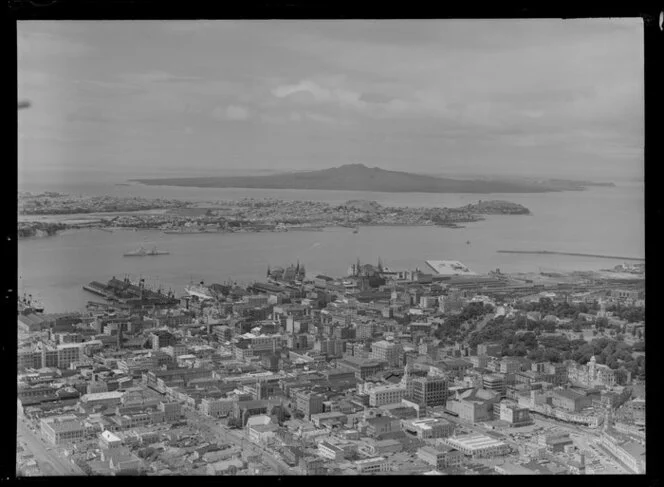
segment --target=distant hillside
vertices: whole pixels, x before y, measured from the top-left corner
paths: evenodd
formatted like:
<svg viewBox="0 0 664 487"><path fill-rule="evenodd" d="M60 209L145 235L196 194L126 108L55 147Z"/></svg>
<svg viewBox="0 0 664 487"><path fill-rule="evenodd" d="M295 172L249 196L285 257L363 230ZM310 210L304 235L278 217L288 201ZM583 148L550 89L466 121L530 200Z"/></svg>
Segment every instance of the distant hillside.
<svg viewBox="0 0 664 487"><path fill-rule="evenodd" d="M436 177L397 171L384 170L376 167L370 168L360 164L351 164L323 170L274 174L267 176L252 176L140 179L130 180L149 185L181 186L207 188L241 188L331 190L388 192L460 193L533 193L576 190L583 190L588 183L570 181L526 182L487 180L467 180Z"/></svg>

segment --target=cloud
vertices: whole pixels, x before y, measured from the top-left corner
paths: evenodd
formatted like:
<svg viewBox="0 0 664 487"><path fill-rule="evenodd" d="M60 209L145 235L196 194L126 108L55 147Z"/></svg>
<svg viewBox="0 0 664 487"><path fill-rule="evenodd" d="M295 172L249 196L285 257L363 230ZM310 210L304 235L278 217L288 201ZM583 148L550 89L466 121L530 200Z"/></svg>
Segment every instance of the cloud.
<svg viewBox="0 0 664 487"><path fill-rule="evenodd" d="M120 74L118 78L128 83L141 85L153 83L185 83L195 81L203 81L204 78L193 76L181 76L172 74L167 72L154 70L146 72Z"/></svg>
<svg viewBox="0 0 664 487"><path fill-rule="evenodd" d="M52 63L52 58L67 57L80 57L94 52L95 50L91 46L81 42L72 41L60 35L54 35L42 32L29 32L21 28L21 22L17 27L17 50L19 63L24 57L37 58L43 58Z"/></svg>
<svg viewBox="0 0 664 487"><path fill-rule="evenodd" d="M306 112L305 117L309 120L321 123L334 124L342 123L339 119L325 115L311 112Z"/></svg>
<svg viewBox="0 0 664 487"><path fill-rule="evenodd" d="M296 84L282 85L275 88L271 91L274 96L281 99L288 98L298 103L307 104L312 103L329 104L333 104L345 107L349 107L362 108L366 106L365 102L360 100L361 94L353 91L338 88L330 89L324 87L311 80L303 80Z"/></svg>
<svg viewBox="0 0 664 487"><path fill-rule="evenodd" d="M248 120L251 115L248 109L242 106L234 105L230 105L224 108L220 107L215 108L212 113L212 117L218 120L230 120L237 121Z"/></svg>

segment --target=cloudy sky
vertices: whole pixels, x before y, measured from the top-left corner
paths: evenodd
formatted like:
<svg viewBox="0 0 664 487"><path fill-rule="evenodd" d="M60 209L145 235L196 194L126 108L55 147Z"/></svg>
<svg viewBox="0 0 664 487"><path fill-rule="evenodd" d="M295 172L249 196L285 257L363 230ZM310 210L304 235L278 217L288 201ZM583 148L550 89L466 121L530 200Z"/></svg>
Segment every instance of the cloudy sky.
<svg viewBox="0 0 664 487"><path fill-rule="evenodd" d="M18 99L30 99L33 107L19 112L19 168L24 178L34 174L138 176L172 174L209 174L228 169L316 169L351 163L424 173L620 178L640 177L643 161L643 48L641 19L616 20L413 21L275 21L21 22L18 26Z"/></svg>

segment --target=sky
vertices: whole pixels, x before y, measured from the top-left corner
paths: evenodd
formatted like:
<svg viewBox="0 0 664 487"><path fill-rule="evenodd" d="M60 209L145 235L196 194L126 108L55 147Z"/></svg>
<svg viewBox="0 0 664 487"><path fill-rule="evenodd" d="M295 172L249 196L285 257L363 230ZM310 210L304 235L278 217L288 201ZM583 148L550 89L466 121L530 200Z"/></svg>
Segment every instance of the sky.
<svg viewBox="0 0 664 487"><path fill-rule="evenodd" d="M30 100L32 107L18 112L19 142L19 181L23 178L113 178L223 175L247 170L313 170L353 163L428 174L618 179L643 177L643 35L641 19L542 20L144 21L74 22L18 22L18 98Z"/></svg>

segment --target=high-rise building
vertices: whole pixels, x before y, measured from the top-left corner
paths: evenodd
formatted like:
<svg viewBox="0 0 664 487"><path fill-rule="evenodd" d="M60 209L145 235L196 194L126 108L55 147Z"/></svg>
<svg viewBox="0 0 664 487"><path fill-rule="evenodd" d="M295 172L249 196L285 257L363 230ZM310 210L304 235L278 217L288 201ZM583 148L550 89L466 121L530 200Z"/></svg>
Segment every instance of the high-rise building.
<svg viewBox="0 0 664 487"><path fill-rule="evenodd" d="M323 412L323 403L324 397L321 395L304 391L300 391L296 393L296 409L304 414L308 420L312 414L318 414Z"/></svg>
<svg viewBox="0 0 664 487"><path fill-rule="evenodd" d="M413 391L412 395L413 401L425 407L439 406L443 406L447 403L448 389L448 380L444 377L438 376L436 377L429 376L425 377L420 377L413 379L412 383Z"/></svg>
<svg viewBox="0 0 664 487"><path fill-rule="evenodd" d="M176 337L169 332L165 330L157 330L151 333L150 336L152 348L154 350L158 350L164 347L172 345L176 343Z"/></svg>
<svg viewBox="0 0 664 487"><path fill-rule="evenodd" d="M483 388L497 393L499 394L499 397L506 397L506 382L504 377L500 375L496 374L492 374L483 376Z"/></svg>
<svg viewBox="0 0 664 487"><path fill-rule="evenodd" d="M389 366L398 366L400 362L401 347L399 344L386 340L382 340L372 344L371 357L374 360L387 362Z"/></svg>

